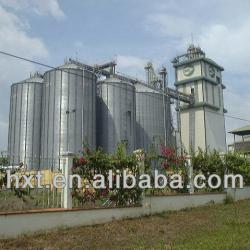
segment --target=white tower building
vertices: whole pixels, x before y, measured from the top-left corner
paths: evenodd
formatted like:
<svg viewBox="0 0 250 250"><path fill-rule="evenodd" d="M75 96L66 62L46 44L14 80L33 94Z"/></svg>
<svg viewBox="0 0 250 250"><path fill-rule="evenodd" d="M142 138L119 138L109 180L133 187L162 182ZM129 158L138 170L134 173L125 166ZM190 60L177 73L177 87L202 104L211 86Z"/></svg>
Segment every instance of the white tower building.
<svg viewBox="0 0 250 250"><path fill-rule="evenodd" d="M181 140L184 147L185 151L189 153L193 150L197 151L199 147L203 150L217 150L220 152L226 152L226 138L224 113L227 111L224 109L223 90L225 87L222 83L222 74L223 68L210 59L206 58L205 53L200 48L190 44L186 54L176 57L172 62L175 69L175 85L178 91L188 94L194 94L194 104L190 106L181 103L180 108L180 122Z"/></svg>

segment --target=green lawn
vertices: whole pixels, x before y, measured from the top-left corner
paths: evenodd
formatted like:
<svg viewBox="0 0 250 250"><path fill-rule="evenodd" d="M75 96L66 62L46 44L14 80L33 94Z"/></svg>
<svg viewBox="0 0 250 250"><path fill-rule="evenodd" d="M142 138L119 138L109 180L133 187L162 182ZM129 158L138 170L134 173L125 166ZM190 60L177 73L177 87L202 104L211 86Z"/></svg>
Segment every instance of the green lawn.
<svg viewBox="0 0 250 250"><path fill-rule="evenodd" d="M227 250L240 249L244 250L250 249L250 200L248 200L226 205L214 205L176 212L167 212L153 216L140 218L131 220L116 221L102 225L83 227L78 227L70 229L60 229L48 233L44 233L28 236L23 236L16 239L0 241L0 249L7 249L96 249L100 250L105 249L185 249L196 250L209 249L213 250L220 249L229 249Z"/></svg>

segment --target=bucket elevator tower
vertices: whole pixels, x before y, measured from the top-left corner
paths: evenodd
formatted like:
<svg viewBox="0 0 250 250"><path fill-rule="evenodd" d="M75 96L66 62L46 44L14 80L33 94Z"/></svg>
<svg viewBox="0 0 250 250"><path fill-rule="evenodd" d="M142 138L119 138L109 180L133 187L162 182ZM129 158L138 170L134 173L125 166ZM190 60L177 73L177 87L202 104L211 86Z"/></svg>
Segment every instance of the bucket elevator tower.
<svg viewBox="0 0 250 250"><path fill-rule="evenodd" d="M215 149L221 152L226 152L226 138L224 113L227 111L224 109L223 90L225 87L222 83L222 72L224 69L212 60L207 58L204 52L200 48L190 44L186 54L176 57L172 62L175 69L175 85L178 91L187 94L192 94L194 97L194 104L192 105L180 104L180 121L181 141L185 151L189 153L193 150L197 150L199 148L210 151Z"/></svg>

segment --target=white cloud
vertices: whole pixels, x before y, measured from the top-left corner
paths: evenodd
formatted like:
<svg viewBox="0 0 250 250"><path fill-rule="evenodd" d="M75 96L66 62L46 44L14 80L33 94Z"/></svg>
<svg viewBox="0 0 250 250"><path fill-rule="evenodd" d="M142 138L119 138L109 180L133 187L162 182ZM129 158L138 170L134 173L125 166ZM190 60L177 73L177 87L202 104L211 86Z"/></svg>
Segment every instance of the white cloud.
<svg viewBox="0 0 250 250"><path fill-rule="evenodd" d="M28 21L22 17L22 18L15 14L11 11L1 6L1 3L6 0L0 0L0 49L16 54L23 55L27 57L33 58L34 56L44 58L48 56L48 52L43 42L40 38L28 36L28 32L30 28L30 25ZM12 4L12 1L7 2Z"/></svg>
<svg viewBox="0 0 250 250"><path fill-rule="evenodd" d="M18 16L8 11L0 6L0 49L7 52L18 55L23 56L30 59L43 59L49 57L49 53L46 47L43 42L40 38L30 36L27 29L28 27L27 23L22 21ZM8 127L9 99L10 91L10 87L11 83L22 80L28 77L30 72L34 71L36 69L34 65L30 63L25 62L0 54L0 66L1 70L0 79L0 89L1 87L0 96L0 149L6 149L7 145Z"/></svg>
<svg viewBox="0 0 250 250"><path fill-rule="evenodd" d="M61 19L65 17L65 15L61 8L60 8L58 0L0 0L0 4L1 4L6 7L13 8L11 9L19 10L34 11L36 14L41 15L50 15L57 19Z"/></svg>
<svg viewBox="0 0 250 250"><path fill-rule="evenodd" d="M194 23L190 20L187 18L182 17L169 14L157 13L150 15L147 18L146 25L146 29L152 30L156 30L155 31L154 33L158 32L159 35L165 36L169 36L173 38L181 38L184 36L191 35L194 29Z"/></svg>
<svg viewBox="0 0 250 250"><path fill-rule="evenodd" d="M248 90L244 93L241 91L234 89L236 88L229 87L225 92L225 108L229 111L229 115L241 118L248 120L250 120L249 109L250 111L250 96ZM231 131L234 129L244 126L249 125L249 122L245 121L242 121L238 119L234 119L232 118L226 117L226 129L227 131ZM233 136L229 134L227 135L228 143L232 143L233 141Z"/></svg>
<svg viewBox="0 0 250 250"><path fill-rule="evenodd" d="M145 78L145 74L144 67L146 65L147 61L146 59L139 58L139 57L124 55L118 55L117 58L118 67L118 71L122 72L126 72L126 74L136 77L140 79Z"/></svg>
<svg viewBox="0 0 250 250"><path fill-rule="evenodd" d="M200 34L198 39L199 43L205 50L209 56L218 60L226 69L226 70L236 74L249 73L250 44L250 20L248 21L244 20L240 25L234 28L226 25L219 24L213 25L206 30L206 32Z"/></svg>
<svg viewBox="0 0 250 250"><path fill-rule="evenodd" d="M203 48L207 55L223 65L228 72L238 74L249 73L250 42L250 19L248 10L250 3L249 1L242 1L242 5L234 1L221 1L219 2L212 0L207 4L200 4L199 1L192 1L192 5L187 1L181 3L171 0L167 2L158 1L158 5L162 7L147 15L145 26L148 31L155 37L166 38L166 44L174 44L175 51L184 51L189 43L191 43L191 35L193 33L194 43L198 44ZM241 15L234 15L232 18L232 11L236 11ZM184 11L188 7L189 11ZM197 14L202 12L202 15Z"/></svg>
<svg viewBox="0 0 250 250"><path fill-rule="evenodd" d="M1 122L0 120L0 137L2 141L4 139L7 140L8 132L8 122ZM4 150L8 150L7 149L6 145L7 141L5 142L0 142L0 151Z"/></svg>

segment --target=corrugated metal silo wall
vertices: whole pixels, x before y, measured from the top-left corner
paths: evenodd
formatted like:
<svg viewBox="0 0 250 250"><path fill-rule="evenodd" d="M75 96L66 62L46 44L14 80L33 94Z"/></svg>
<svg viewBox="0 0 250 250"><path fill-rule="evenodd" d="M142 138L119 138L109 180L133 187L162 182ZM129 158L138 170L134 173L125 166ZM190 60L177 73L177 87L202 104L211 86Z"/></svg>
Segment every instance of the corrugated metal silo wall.
<svg viewBox="0 0 250 250"><path fill-rule="evenodd" d="M163 95L159 93L153 92L136 92L136 144L137 148L142 148L147 151L151 149L151 148L155 149L159 153L161 144L164 144L165 133L164 122L164 114ZM166 120L166 132L167 137L166 140L168 146L172 145L173 141L171 130L171 114L170 103L169 99L165 96Z"/></svg>
<svg viewBox="0 0 250 250"><path fill-rule="evenodd" d="M136 121L135 100L135 87L128 83L115 79L108 79L105 81L99 83L97 89L98 93L97 106L97 146L103 148L104 151L111 153L115 153L117 149L117 145L122 141L126 141L127 145L127 152L131 153L135 148L135 126Z"/></svg>
<svg viewBox="0 0 250 250"><path fill-rule="evenodd" d="M41 168L46 168L59 169L60 163L60 156L61 154L69 151L77 154L83 149L83 143L87 143L90 149L95 149L96 145L96 76L91 72L80 69L75 66L66 65L57 70L52 70L45 73L45 84L43 102L42 129L41 165Z"/></svg>
<svg viewBox="0 0 250 250"><path fill-rule="evenodd" d="M9 124L8 153L10 160L10 165L18 165L22 162L27 169L39 169L40 143L41 119L42 88L43 84L42 82L44 80L40 78L35 78L39 82L32 82L32 78L27 80L19 83L13 84L11 88L10 109Z"/></svg>

